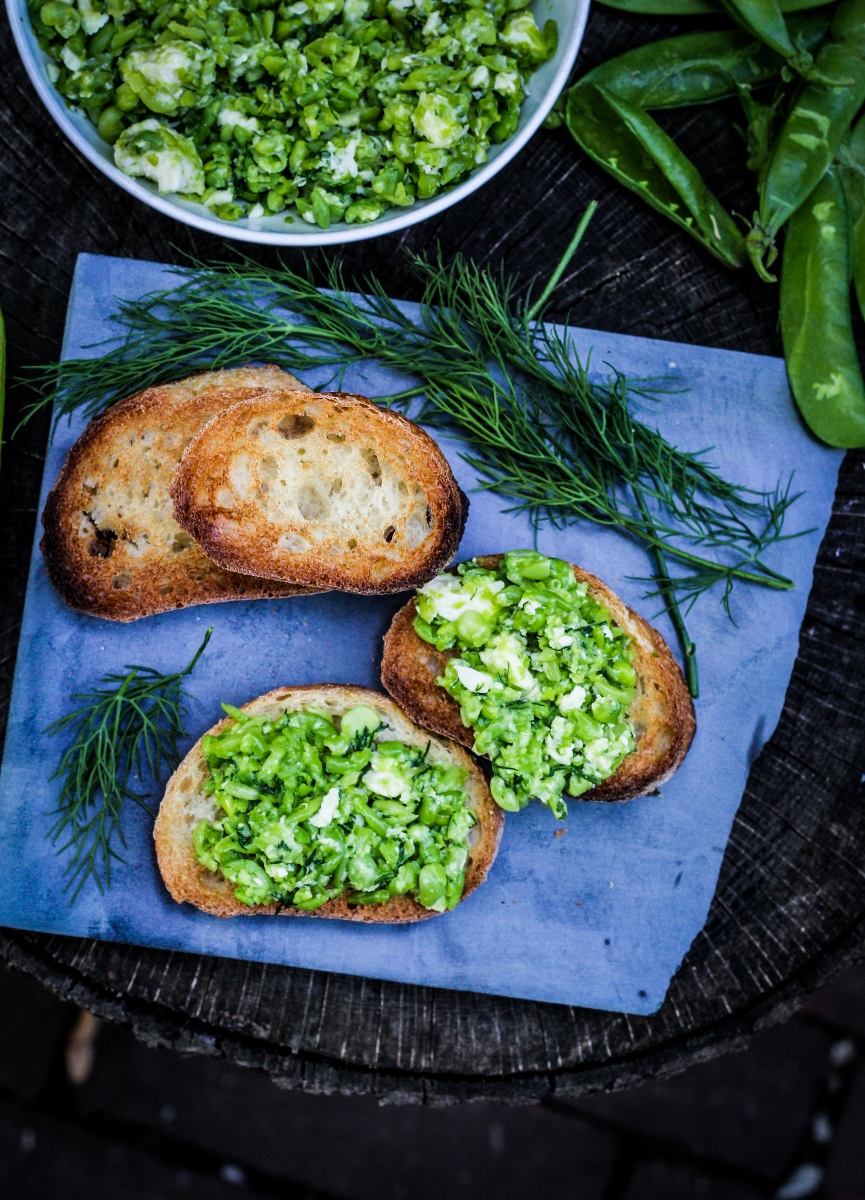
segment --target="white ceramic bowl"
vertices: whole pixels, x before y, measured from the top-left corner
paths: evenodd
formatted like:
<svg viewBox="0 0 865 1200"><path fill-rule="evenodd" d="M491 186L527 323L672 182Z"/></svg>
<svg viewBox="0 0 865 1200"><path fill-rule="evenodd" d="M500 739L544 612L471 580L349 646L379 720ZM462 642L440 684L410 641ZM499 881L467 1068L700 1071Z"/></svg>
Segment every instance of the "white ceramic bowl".
<svg viewBox="0 0 865 1200"><path fill-rule="evenodd" d="M488 161L457 186L432 199L415 203L411 208L394 208L369 225L350 225L340 222L326 231L297 219L289 226L280 215L232 222L217 219L204 206L169 195L160 195L151 183L126 175L115 166L111 150L84 115L70 111L48 79L44 68L48 57L41 51L29 21L25 0L5 0L10 22L23 63L38 95L69 141L107 176L135 198L180 221L219 236L263 244L309 246L350 242L372 238L406 228L445 210L487 182L518 153L540 126L567 80L582 39L590 0L535 0L531 5L540 27L551 17L559 23L558 53L532 76L517 131L509 140L490 149Z"/></svg>

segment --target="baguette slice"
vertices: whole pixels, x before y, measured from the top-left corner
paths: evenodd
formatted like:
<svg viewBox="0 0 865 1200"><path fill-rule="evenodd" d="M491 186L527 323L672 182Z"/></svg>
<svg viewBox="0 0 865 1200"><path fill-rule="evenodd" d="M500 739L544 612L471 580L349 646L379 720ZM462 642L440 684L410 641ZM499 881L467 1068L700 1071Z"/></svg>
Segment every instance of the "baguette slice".
<svg viewBox="0 0 865 1200"><path fill-rule="evenodd" d="M154 829L158 866L168 891L176 902L188 901L205 912L222 917L266 914L337 918L356 921L394 923L413 922L436 915L409 896L398 896L381 905L351 905L340 896L311 911L287 909L273 905L248 906L235 899L230 882L202 866L195 857L192 840L195 827L201 819L213 820L218 811L213 799L202 790L207 770L200 738L168 781ZM479 822L469 834L470 849L462 900L483 883L497 853L503 827L503 813L494 802L477 761L456 744L433 736L410 720L389 697L362 687L327 684L280 688L242 705L244 713L273 715L313 708L338 716L362 703L378 711L388 726L388 736L420 748L428 745L431 762L464 766L468 771L467 798ZM231 721L226 717L207 732L216 735Z"/></svg>
<svg viewBox="0 0 865 1200"><path fill-rule="evenodd" d="M284 581L365 594L387 593L411 588L433 577L455 556L464 527L468 506L439 447L421 428L399 414L380 408L364 397L343 393L309 395L287 390L243 401L216 415L188 445L171 488L176 520L223 569Z"/></svg>
<svg viewBox="0 0 865 1200"><path fill-rule="evenodd" d="M612 775L579 798L586 801L623 801L653 792L675 773L689 749L696 727L694 708L682 673L662 635L630 608L600 579L572 564L576 579L587 584L590 595L607 607L615 623L631 634L636 650L633 666L638 676L638 693L627 712L635 732L637 746ZM458 650L441 652L421 639L412 627L416 612L414 598L397 612L385 637L381 677L383 685L411 717L425 727L472 748L474 733L463 724L458 703L435 681ZM504 555L477 556L478 565L493 570Z"/></svg>
<svg viewBox="0 0 865 1200"><path fill-rule="evenodd" d="M216 601L280 597L316 590L228 573L211 562L174 520L169 494L169 484L185 447L196 432L222 408L268 389L305 388L289 374L271 365L203 373L169 385L151 388L117 403L91 423L73 447L47 500L42 518L44 533L41 546L49 578L67 604L90 615L126 622L172 609Z"/></svg>

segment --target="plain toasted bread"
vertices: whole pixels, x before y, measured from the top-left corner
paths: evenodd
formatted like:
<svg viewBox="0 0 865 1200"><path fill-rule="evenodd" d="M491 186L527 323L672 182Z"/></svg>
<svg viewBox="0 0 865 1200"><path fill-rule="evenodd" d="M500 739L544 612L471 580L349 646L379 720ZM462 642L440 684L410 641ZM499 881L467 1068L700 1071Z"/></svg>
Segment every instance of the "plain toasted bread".
<svg viewBox="0 0 865 1200"><path fill-rule="evenodd" d="M189 443L171 487L176 519L211 559L225 569L283 581L365 594L389 593L413 587L433 577L454 557L463 531L468 506L438 445L421 428L399 414L377 406L364 397L343 393L309 394L287 391L248 399L217 414Z"/></svg>
<svg viewBox="0 0 865 1200"><path fill-rule="evenodd" d="M193 435L222 408L269 389L306 388L289 374L271 365L203 373L169 385L151 388L117 403L91 422L72 448L44 507L42 549L48 576L66 603L87 614L125 622L176 608L217 601L280 597L320 590L230 573L211 562L174 519L169 488L176 466Z"/></svg>
<svg viewBox="0 0 865 1200"><path fill-rule="evenodd" d="M274 905L247 906L236 899L231 884L224 877L203 867L194 856L193 832L200 819L214 820L221 812L203 788L208 772L200 738L168 781L154 829L158 866L168 891L176 902L186 901L208 913L222 917L269 914L326 917L367 922L406 923L437 915L408 896L397 896L383 904L353 906L340 896L312 911L294 910ZM389 697L358 686L326 685L280 688L244 704L243 711L254 715L292 712L313 708L338 716L357 704L369 705L381 714L388 727L386 736L420 748L428 745L431 762L464 766L469 773L465 787L469 803L479 822L469 834L470 849L462 900L484 881L496 854L503 827L503 814L493 800L479 764L457 744L432 736L409 719ZM231 720L227 717L207 732L216 736Z"/></svg>
<svg viewBox="0 0 865 1200"><path fill-rule="evenodd" d="M651 793L672 776L685 757L696 729L694 707L681 671L662 635L631 609L600 579L572 564L576 579L587 584L589 594L608 609L614 622L630 634L636 651L633 666L638 676L638 692L628 711L638 745L611 776L580 797L583 801L622 801ZM420 638L413 627L416 610L413 598L397 612L385 637L381 677L383 685L412 719L429 729L472 748L474 741L473 731L463 724L458 703L434 680L443 675L449 659L458 655L457 649L441 652ZM478 565L495 570L504 555L478 556Z"/></svg>

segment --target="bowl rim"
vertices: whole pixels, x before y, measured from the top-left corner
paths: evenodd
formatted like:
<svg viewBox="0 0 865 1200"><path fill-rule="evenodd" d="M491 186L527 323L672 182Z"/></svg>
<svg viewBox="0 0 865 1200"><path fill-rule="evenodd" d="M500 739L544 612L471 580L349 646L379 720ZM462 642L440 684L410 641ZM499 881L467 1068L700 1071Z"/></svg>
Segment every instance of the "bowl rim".
<svg viewBox="0 0 865 1200"><path fill-rule="evenodd" d="M340 221L341 228L295 233L252 228L205 214L203 207L169 199L122 172L110 159L105 159L76 126L59 92L52 86L36 53L25 0L6 0L6 8L15 43L27 74L43 104L63 134L82 155L107 177L136 199L174 219L215 236L259 245L313 247L357 242L398 232L438 214L472 194L501 170L522 150L543 122L567 82L584 35L591 0L573 0L577 9L575 22L565 43L560 63L537 108L526 123L497 153L455 188L421 204L365 225L349 226Z"/></svg>

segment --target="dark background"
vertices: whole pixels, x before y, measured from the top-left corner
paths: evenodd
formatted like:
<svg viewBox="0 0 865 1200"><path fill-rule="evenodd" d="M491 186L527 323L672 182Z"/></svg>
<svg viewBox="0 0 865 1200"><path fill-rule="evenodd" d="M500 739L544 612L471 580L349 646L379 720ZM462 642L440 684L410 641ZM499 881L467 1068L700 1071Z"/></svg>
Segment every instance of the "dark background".
<svg viewBox="0 0 865 1200"><path fill-rule="evenodd" d="M19 1197L214 1198L236 1194L392 1198L559 1196L602 1200L697 1196L737 1199L821 1195L846 1200L865 1195L865 971L857 967L813 998L795 1020L757 1035L749 1049L631 1091L570 1102L552 1099L539 1106L379 1107L372 1098L280 1091L262 1074L212 1059L148 1049L118 1025L99 1028L92 1068L85 1083L70 1083L67 1061L70 1034L87 1035L74 1004L54 998L25 976L0 967L0 1194ZM585 326L763 353L780 353L776 292L749 273L729 273L683 234L621 190L579 153L565 131L541 131L513 164L467 201L404 234L317 253L315 263L338 254L350 275L374 271L394 297L418 298L404 251L441 246L446 255L461 250L482 264L503 262L526 283L547 279L588 201L601 201L580 252L557 292L551 316ZM0 300L8 324L10 380L59 354L71 274L80 251L176 262L186 253L223 258L233 247L172 222L129 198L71 150L42 109L18 61L6 22L0 19ZM0 537L0 703L5 721L48 422L42 416L3 448ZM748 215L755 206L735 102L662 117L727 208ZM633 45L701 24L631 18L594 7L580 60L581 71ZM8 397L6 437L33 393L18 387ZM274 253L245 245L243 252L272 263ZM286 250L284 258L297 267L302 253Z"/></svg>

